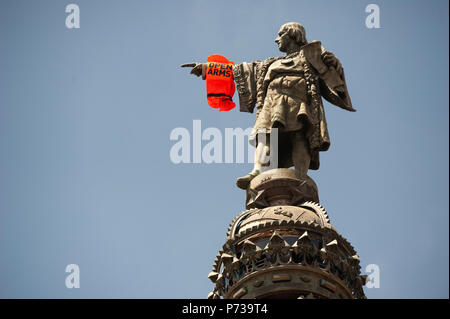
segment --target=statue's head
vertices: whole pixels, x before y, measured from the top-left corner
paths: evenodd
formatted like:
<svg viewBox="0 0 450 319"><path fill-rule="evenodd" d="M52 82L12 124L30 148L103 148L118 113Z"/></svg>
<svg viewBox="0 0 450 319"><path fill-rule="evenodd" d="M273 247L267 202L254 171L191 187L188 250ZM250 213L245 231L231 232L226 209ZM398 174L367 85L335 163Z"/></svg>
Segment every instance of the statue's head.
<svg viewBox="0 0 450 319"><path fill-rule="evenodd" d="M306 35L304 27L300 24L295 22L290 22L281 26L280 31L279 29L278 35L275 41L278 45L280 52L286 52L290 47L295 46L301 46L307 44Z"/></svg>

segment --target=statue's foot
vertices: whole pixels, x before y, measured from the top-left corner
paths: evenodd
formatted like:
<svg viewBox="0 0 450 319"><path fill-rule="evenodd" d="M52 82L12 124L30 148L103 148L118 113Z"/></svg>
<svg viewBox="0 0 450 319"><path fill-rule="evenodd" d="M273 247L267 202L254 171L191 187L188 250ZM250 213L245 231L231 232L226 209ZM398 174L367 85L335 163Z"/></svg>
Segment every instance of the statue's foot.
<svg viewBox="0 0 450 319"><path fill-rule="evenodd" d="M253 170L253 171L246 175L237 179L236 183L239 188L246 190L251 180L255 177L260 174L260 171L258 170Z"/></svg>

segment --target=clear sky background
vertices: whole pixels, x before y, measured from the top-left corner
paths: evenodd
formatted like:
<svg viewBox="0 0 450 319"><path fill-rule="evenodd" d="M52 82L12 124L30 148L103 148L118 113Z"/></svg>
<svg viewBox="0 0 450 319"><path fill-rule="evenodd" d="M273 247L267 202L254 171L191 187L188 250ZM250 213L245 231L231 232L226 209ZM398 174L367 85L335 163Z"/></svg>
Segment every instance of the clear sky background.
<svg viewBox="0 0 450 319"><path fill-rule="evenodd" d="M296 20L305 26L308 40L321 40L325 47L336 54L345 68L347 83L356 113L347 112L326 102L325 106L331 139L330 151L321 154L321 169L310 173L318 185L321 201L338 231L353 244L360 256L363 273L367 264L380 266L380 289L365 289L368 298L448 298L449 284L449 128L448 1L137 1L73 0L81 9L81 28L69 30L65 25L67 1L0 1L0 298L205 298L213 286L207 277L232 217L244 210L245 192L235 187L235 179L250 171L252 164L173 164L168 156L173 143L168 136L175 127L186 127L191 133L193 120L201 119L203 128L251 128L256 115L235 110L220 113L206 104L205 83L178 66L183 62L204 61L209 54L219 53L238 63L280 55L273 41L282 23ZM81 289L65 288L65 267L72 263L80 265ZM381 11L381 29L368 29L365 25L367 4L378 3Z"/></svg>

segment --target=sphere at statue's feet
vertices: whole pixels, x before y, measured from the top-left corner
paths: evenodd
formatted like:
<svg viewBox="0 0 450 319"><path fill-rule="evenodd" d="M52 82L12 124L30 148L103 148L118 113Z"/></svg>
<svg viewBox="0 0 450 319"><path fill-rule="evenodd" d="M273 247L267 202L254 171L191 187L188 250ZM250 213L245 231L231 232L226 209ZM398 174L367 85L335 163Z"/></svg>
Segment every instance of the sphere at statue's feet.
<svg viewBox="0 0 450 319"><path fill-rule="evenodd" d="M319 202L318 190L314 181L308 176L302 180L296 177L295 169L280 168L266 171L258 175L250 183L246 193L246 208L260 208L278 205L295 205L307 201Z"/></svg>

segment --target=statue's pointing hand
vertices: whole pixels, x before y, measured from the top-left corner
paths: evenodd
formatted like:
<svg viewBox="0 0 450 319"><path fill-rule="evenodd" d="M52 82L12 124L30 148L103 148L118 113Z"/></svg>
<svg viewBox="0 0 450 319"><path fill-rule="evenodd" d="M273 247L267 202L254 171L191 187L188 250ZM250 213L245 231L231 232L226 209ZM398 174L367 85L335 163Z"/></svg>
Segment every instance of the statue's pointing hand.
<svg viewBox="0 0 450 319"><path fill-rule="evenodd" d="M182 64L181 67L190 67L192 68L190 73L196 75L198 77L202 75L202 63L193 62L191 63Z"/></svg>

